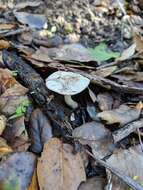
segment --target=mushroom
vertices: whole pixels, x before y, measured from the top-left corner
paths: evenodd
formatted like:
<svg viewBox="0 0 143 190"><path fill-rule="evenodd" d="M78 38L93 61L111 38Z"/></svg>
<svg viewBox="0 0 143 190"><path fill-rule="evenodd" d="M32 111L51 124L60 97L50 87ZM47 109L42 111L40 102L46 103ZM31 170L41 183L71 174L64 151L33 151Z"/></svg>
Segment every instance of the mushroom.
<svg viewBox="0 0 143 190"><path fill-rule="evenodd" d="M78 107L78 103L71 98L72 95L75 95L81 92L86 88L87 88L90 82L91 81L87 78L79 74L73 72L57 71L50 75L46 80L46 85L48 89L53 91L59 94L64 95L64 97L66 104L70 106L71 108L76 109Z"/></svg>

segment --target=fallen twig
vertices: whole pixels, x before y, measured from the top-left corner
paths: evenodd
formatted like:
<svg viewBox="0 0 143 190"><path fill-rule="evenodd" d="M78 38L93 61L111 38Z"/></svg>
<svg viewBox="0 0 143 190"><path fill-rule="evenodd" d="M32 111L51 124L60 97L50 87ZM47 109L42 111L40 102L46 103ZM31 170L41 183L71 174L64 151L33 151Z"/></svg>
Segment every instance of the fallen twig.
<svg viewBox="0 0 143 190"><path fill-rule="evenodd" d="M117 142L128 136L130 134L140 128L143 127L143 119L139 119L141 120L135 121L133 122L128 124L121 128L117 130L112 133L114 141L115 142Z"/></svg>
<svg viewBox="0 0 143 190"><path fill-rule="evenodd" d="M24 32L27 32L31 30L31 28L29 27L25 27L27 28L22 28L15 30L13 30L9 32L2 34L0 34L0 37L7 37L20 34Z"/></svg>

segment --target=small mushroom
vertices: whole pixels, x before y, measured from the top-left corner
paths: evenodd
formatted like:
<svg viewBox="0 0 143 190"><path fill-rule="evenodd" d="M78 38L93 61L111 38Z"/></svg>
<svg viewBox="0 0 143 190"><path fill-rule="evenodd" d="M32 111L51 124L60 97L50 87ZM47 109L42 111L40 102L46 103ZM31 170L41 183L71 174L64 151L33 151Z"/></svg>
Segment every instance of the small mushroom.
<svg viewBox="0 0 143 190"><path fill-rule="evenodd" d="M75 95L81 92L86 88L87 88L90 82L91 81L87 78L79 74L71 72L59 71L57 71L49 76L46 80L46 85L48 89L53 91L59 94L64 95L65 100L66 104L70 106L71 108L76 109L78 107L78 103L71 98L71 95Z"/></svg>

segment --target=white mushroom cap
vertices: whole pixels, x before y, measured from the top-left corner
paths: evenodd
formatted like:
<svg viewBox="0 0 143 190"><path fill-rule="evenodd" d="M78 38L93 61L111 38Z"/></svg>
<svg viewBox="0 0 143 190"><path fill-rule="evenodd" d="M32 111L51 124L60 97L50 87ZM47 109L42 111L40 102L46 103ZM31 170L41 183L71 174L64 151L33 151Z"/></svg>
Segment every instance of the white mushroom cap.
<svg viewBox="0 0 143 190"><path fill-rule="evenodd" d="M79 74L71 72L59 71L57 71L49 76L46 80L46 84L47 88L53 91L63 95L73 95L77 94L81 92L86 88L87 88L90 82L91 81L87 78Z"/></svg>

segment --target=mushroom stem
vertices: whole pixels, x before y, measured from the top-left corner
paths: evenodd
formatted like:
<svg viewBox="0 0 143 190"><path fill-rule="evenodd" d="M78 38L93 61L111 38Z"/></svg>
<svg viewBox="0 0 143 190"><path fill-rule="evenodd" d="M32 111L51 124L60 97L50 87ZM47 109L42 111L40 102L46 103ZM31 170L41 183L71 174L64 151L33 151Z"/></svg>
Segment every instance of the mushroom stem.
<svg viewBox="0 0 143 190"><path fill-rule="evenodd" d="M66 104L72 108L72 109L76 109L78 107L78 103L72 99L71 95L65 95L64 97Z"/></svg>

